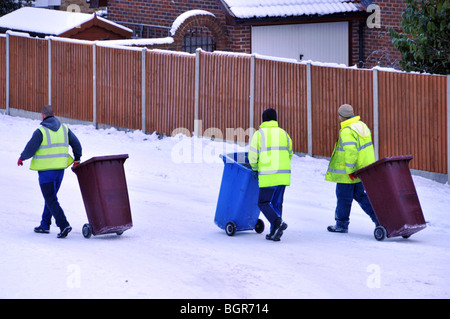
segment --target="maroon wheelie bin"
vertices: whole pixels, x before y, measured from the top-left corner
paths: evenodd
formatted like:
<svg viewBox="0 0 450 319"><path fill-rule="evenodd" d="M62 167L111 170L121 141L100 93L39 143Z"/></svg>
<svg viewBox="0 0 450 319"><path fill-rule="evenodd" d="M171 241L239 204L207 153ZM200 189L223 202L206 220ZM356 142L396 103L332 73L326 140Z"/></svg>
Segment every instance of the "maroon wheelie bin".
<svg viewBox="0 0 450 319"><path fill-rule="evenodd" d="M426 224L414 184L409 167L409 161L413 158L410 154L405 156L389 157L381 159L370 165L355 172L355 175L360 178L362 182L373 208L379 223L374 232L374 237L378 240L382 240L386 237L393 237L400 236L407 238L413 234L425 228Z"/></svg>
<svg viewBox="0 0 450 319"><path fill-rule="evenodd" d="M132 227L132 220L125 174L123 165L129 155L125 154L123 155L118 155L94 157L72 168L77 176L81 192L89 223L84 225L82 231L84 237L88 239L92 235L98 235L114 233L120 235L126 230Z"/></svg>

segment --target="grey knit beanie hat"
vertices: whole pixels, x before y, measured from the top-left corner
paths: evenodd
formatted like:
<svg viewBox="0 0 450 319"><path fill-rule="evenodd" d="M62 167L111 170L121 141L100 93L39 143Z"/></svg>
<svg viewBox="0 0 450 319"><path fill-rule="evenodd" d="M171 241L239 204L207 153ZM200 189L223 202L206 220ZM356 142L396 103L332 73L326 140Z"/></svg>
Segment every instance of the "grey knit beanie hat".
<svg viewBox="0 0 450 319"><path fill-rule="evenodd" d="M338 114L342 117L347 119L353 117L354 115L353 107L351 105L347 104L344 104L339 107Z"/></svg>

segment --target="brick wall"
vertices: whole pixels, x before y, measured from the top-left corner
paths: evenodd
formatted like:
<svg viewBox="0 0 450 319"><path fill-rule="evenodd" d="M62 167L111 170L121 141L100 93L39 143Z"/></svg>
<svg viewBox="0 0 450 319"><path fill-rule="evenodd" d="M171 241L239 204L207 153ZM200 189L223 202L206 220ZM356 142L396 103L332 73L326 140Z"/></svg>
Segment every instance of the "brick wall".
<svg viewBox="0 0 450 319"><path fill-rule="evenodd" d="M351 32L350 36L351 46L351 52L349 52L350 57L349 66L358 65L359 61L359 26L360 22L358 21L351 21L350 32Z"/></svg>
<svg viewBox="0 0 450 319"><path fill-rule="evenodd" d="M366 59L366 63L365 67L372 67L376 65L399 68L399 62L401 58L401 54L392 44L392 39L389 35L389 28L391 27L398 31L400 30L401 16L406 7L406 2L399 0L379 0L375 2L380 6L381 20L381 27L370 29L366 27L364 30L364 56Z"/></svg>
<svg viewBox="0 0 450 319"><path fill-rule="evenodd" d="M236 52L246 53L251 54L251 26L245 25L239 26L228 26L229 44L229 50Z"/></svg>
<svg viewBox="0 0 450 319"><path fill-rule="evenodd" d="M225 21L224 14L218 6L215 0L139 0L135 1L123 0L109 0L108 5L108 16L110 20L121 21L133 23L140 23L170 27L175 19L182 13L190 10L199 9L206 10L216 15L220 20Z"/></svg>

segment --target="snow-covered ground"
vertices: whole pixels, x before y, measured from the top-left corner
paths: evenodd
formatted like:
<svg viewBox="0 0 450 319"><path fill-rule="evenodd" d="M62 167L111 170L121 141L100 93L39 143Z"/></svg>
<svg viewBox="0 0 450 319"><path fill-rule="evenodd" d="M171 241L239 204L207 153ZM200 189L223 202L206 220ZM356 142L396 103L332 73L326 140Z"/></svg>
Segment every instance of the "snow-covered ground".
<svg viewBox="0 0 450 319"><path fill-rule="evenodd" d="M253 231L240 232L230 238L214 224L214 215L224 165L218 154L239 149L235 145L179 136L160 139L155 135L146 135L139 131L127 133L113 129L95 130L93 126L69 125L83 145L83 161L95 156L129 154L129 159L124 163L134 227L120 236L112 235L94 236L86 240L80 231L87 219L76 175L68 168L58 197L73 230L66 239L56 239L58 229L53 225L50 234L35 234L32 229L39 224L43 204L36 173L28 169L29 160L21 167L17 167L17 159L40 121L0 115L0 254L0 298L450 298L450 186L413 176L428 227L407 239L393 238L379 242L373 238L373 225L357 204L353 205L349 234L328 233L326 227L334 222L335 184L323 181L328 162L322 159L294 156L292 163L292 185L286 189L283 216L289 226L280 242L269 242Z"/></svg>

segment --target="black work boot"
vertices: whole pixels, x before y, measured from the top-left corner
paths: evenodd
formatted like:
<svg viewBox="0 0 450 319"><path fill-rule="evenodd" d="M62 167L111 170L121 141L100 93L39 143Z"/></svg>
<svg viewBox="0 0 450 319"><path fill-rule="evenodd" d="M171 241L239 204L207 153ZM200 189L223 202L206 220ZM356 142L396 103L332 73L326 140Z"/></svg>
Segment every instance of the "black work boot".
<svg viewBox="0 0 450 319"><path fill-rule="evenodd" d="M280 241L281 236L283 235L283 231L287 229L288 225L279 218L274 222L274 225L273 230L268 236L267 234L266 239L276 241Z"/></svg>
<svg viewBox="0 0 450 319"><path fill-rule="evenodd" d="M57 238L63 238L67 237L68 233L72 230L72 227L70 226L65 227L58 235L57 233Z"/></svg>

